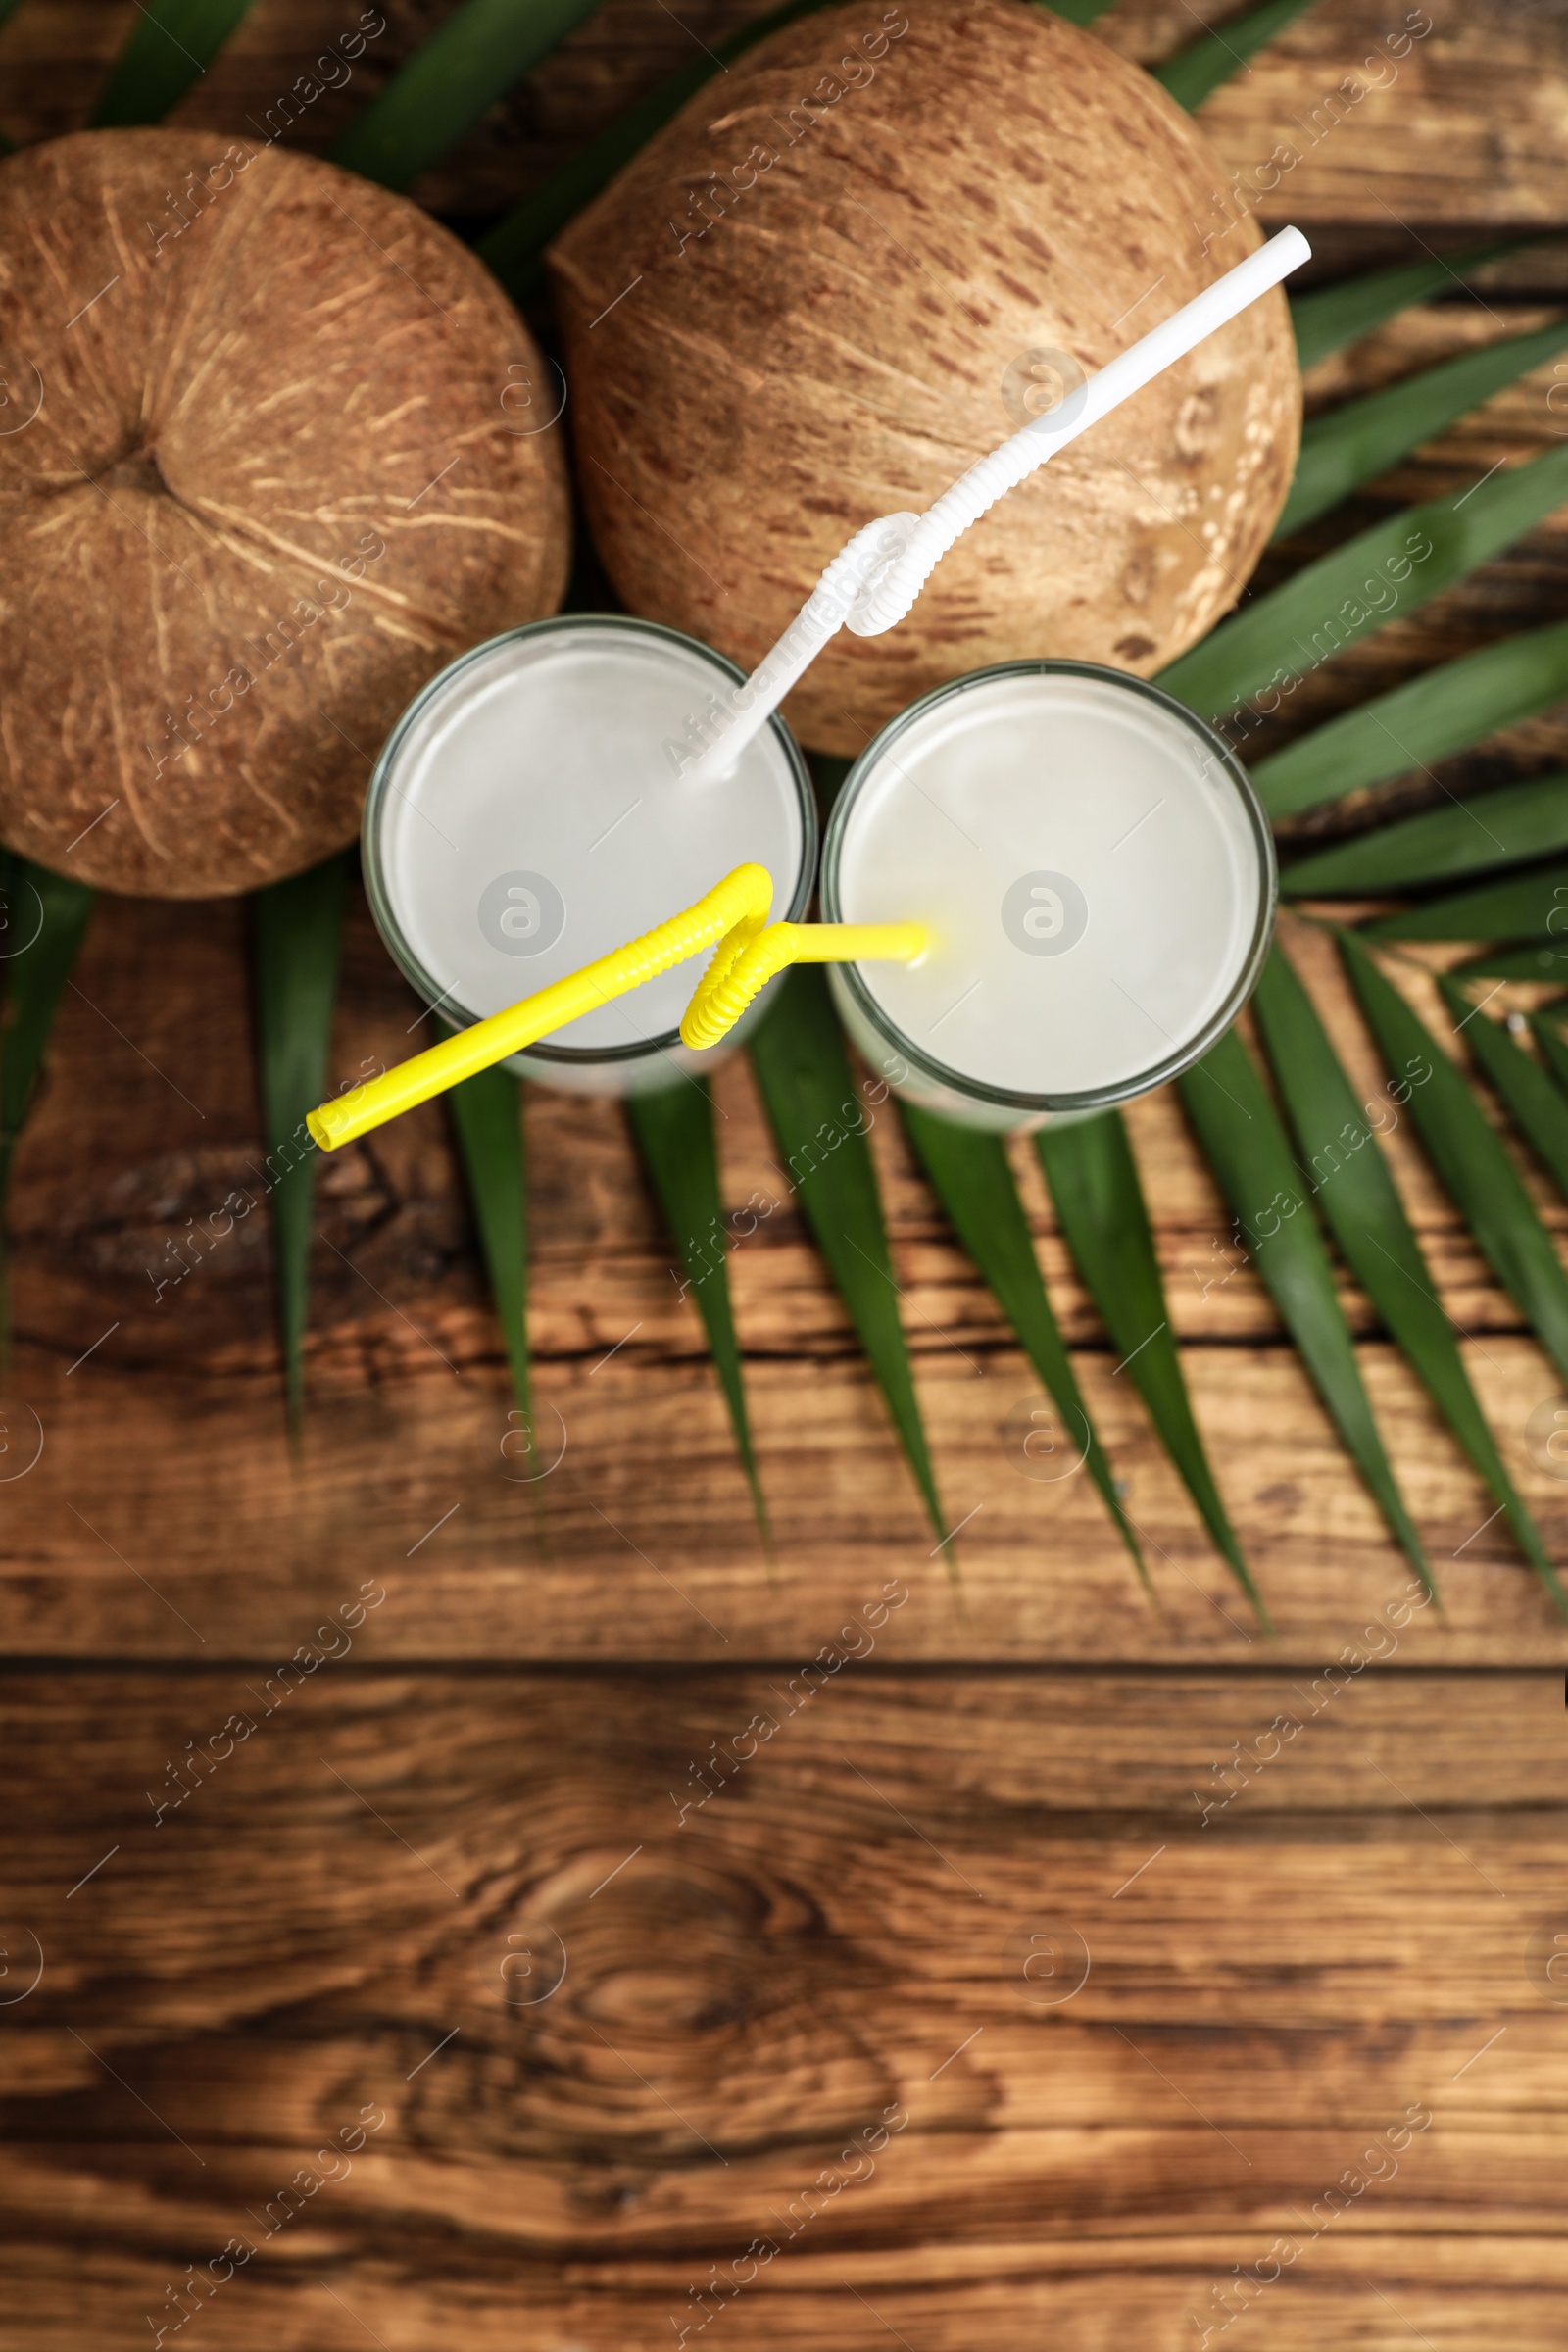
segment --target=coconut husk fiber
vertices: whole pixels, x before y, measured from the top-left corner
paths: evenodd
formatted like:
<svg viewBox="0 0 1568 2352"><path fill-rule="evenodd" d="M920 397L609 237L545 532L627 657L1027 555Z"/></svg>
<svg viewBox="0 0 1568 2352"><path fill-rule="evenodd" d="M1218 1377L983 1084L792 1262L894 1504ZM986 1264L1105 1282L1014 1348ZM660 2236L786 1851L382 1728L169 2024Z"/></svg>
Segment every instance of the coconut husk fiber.
<svg viewBox="0 0 1568 2352"><path fill-rule="evenodd" d="M353 837L374 755L410 697L463 649L557 609L566 576L568 520L559 428L533 429L556 413L551 371L493 279L454 238L407 201L316 160L197 130L121 130L74 134L0 163L0 337L7 402L0 414L0 840L56 870L120 892L172 898L240 892L309 866Z"/></svg>
<svg viewBox="0 0 1568 2352"><path fill-rule="evenodd" d="M1086 372L1097 369L1261 242L1254 222L1208 234L1227 175L1192 120L1143 72L1047 9L1011 0L857 0L780 29L705 87L559 240L549 259L565 340L582 495L607 571L630 610L702 637L749 669L775 640L851 532L884 513L924 509L962 471L1026 419L1003 389L1027 353L1056 348ZM1297 455L1301 396L1286 299L1276 290L1009 494L945 557L910 615L882 638L837 637L784 706L806 742L844 755L927 688L978 666L1032 656L1083 658L1150 675L1200 638L1238 597L1283 504Z"/></svg>

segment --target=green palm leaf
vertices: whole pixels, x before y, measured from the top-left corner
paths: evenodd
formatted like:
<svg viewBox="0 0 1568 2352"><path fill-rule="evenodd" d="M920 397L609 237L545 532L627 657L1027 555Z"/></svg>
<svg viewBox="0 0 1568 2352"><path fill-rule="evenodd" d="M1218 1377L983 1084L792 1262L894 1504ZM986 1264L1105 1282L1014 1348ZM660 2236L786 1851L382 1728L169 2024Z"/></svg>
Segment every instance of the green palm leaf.
<svg viewBox="0 0 1568 2352"><path fill-rule="evenodd" d="M1219 1494L1194 1416L1173 1335L1149 1216L1124 1122L1114 1110L1092 1119L1042 1130L1034 1141L1068 1247L1104 1325L1130 1373L1163 1445L1219 1550L1265 1625L1269 1621Z"/></svg>
<svg viewBox="0 0 1568 2352"><path fill-rule="evenodd" d="M1294 897L1372 896L1404 891L1568 849L1568 774L1554 773L1446 805L1296 860L1286 868L1281 887Z"/></svg>
<svg viewBox="0 0 1568 2352"><path fill-rule="evenodd" d="M1501 641L1428 671L1328 722L1257 766L1252 777L1265 807L1274 817L1291 815L1392 776L1449 756L1560 701L1568 689L1568 623L1559 623Z"/></svg>
<svg viewBox="0 0 1568 2352"><path fill-rule="evenodd" d="M1470 1053L1561 1192L1568 1198L1568 1101L1550 1075L1451 978L1439 978L1440 993Z"/></svg>
<svg viewBox="0 0 1568 2352"><path fill-rule="evenodd" d="M1562 985L1568 984L1568 956L1537 944L1523 947L1486 950L1456 968L1453 975L1460 978L1489 977Z"/></svg>
<svg viewBox="0 0 1568 2352"><path fill-rule="evenodd" d="M1562 1375L1568 1379L1568 1288L1550 1240L1502 1143L1457 1068L1435 1044L1423 1024L1352 934L1340 933L1340 946L1356 994L1388 1066L1407 1075L1428 1064L1431 1079L1416 1084L1410 1098L1411 1114L1431 1161L1486 1257Z"/></svg>
<svg viewBox="0 0 1568 2352"><path fill-rule="evenodd" d="M1113 0L1049 0L1050 11L1076 24L1086 27L1091 24L1113 4ZM1040 5L1048 5L1048 0L1040 0Z"/></svg>
<svg viewBox="0 0 1568 2352"><path fill-rule="evenodd" d="M1464 283L1466 273L1520 250L1518 242L1483 246L1442 260L1435 256L1423 262L1368 273L1346 284L1308 292L1293 299L1291 307L1299 363L1303 370L1344 345L1360 338L1404 310Z"/></svg>
<svg viewBox="0 0 1568 2352"><path fill-rule="evenodd" d="M750 1039L751 1057L767 1115L807 1222L859 1337L938 1535L946 1544L947 1535L901 1321L884 1221L860 1102L821 968L800 965L784 976L778 1001Z"/></svg>
<svg viewBox="0 0 1568 2352"><path fill-rule="evenodd" d="M9 1278L4 1231L4 1215L14 1154L37 1084L56 1009L69 978L96 895L91 889L0 851L0 956L6 982L4 1004L0 1011L0 1363L10 1356Z"/></svg>
<svg viewBox="0 0 1568 2352"><path fill-rule="evenodd" d="M520 304L538 294L544 283L542 256L549 243L713 74L775 29L831 4L831 0L785 0L785 4L753 21L720 44L717 50L695 59L664 80L594 139L479 240L476 250L509 293Z"/></svg>
<svg viewBox="0 0 1568 2352"><path fill-rule="evenodd" d="M259 1074L269 1168L277 1304L290 1424L297 1432L303 1412L303 1347L307 1322L315 1182L318 1155L305 1126L306 1113L322 1101L339 962L347 859L342 854L260 892L253 899L253 969Z"/></svg>
<svg viewBox="0 0 1568 2352"><path fill-rule="evenodd" d="M403 189L455 146L501 97L589 14L597 0L464 0L369 105L330 152L332 161L389 188Z"/></svg>
<svg viewBox="0 0 1568 2352"><path fill-rule="evenodd" d="M1194 111L1255 53L1285 29L1312 0L1263 0L1263 4L1226 24L1222 33L1203 33L1163 65L1152 70L1152 75L1183 108Z"/></svg>
<svg viewBox="0 0 1568 2352"><path fill-rule="evenodd" d="M1397 1540L1425 1584L1431 1581L1423 1545L1399 1494L1364 1389L1351 1336L1337 1298L1332 1267L1283 1125L1249 1054L1234 1030L1178 1081L1186 1110L1237 1217L1241 1235L1353 1460Z"/></svg>
<svg viewBox="0 0 1568 2352"><path fill-rule="evenodd" d="M906 1102L900 1102L903 1121L918 1158L957 1237L1000 1304L1076 1441L1081 1435L1087 1466L1128 1548L1142 1581L1153 1595L1141 1550L1121 1504L1110 1467L1088 1412L1045 1287L1004 1142L1000 1136L964 1128Z"/></svg>
<svg viewBox="0 0 1568 2352"><path fill-rule="evenodd" d="M512 1072L497 1064L451 1089L445 1098L463 1165L478 1236L511 1372L513 1392L531 1438L531 1383L526 1312L527 1212L521 1084Z"/></svg>
<svg viewBox="0 0 1568 2352"><path fill-rule="evenodd" d="M1373 632L1397 611L1407 615L1506 547L1568 499L1568 444L1528 464L1485 477L1455 498L1446 495L1379 522L1220 624L1203 642L1158 674L1158 684L1209 718L1233 710L1261 690L1282 685Z"/></svg>
<svg viewBox="0 0 1568 2352"><path fill-rule="evenodd" d="M1253 1000L1259 1031L1296 1138L1313 1176L1313 1192L1343 1255L1395 1340L1422 1380L1509 1522L1518 1543L1561 1609L1568 1603L1536 1526L1507 1473L1469 1381L1448 1316L1367 1118L1304 985L1278 948L1271 953ZM1568 1103L1558 1104L1564 1130L1568 1133Z"/></svg>
<svg viewBox="0 0 1568 2352"><path fill-rule="evenodd" d="M1437 941L1506 941L1554 936L1568 928L1568 862L1555 864L1446 896L1362 926L1368 938Z"/></svg>
<svg viewBox="0 0 1568 2352"><path fill-rule="evenodd" d="M145 124L163 121L205 71L252 6L252 0L140 0L139 12L89 119L94 127Z"/></svg>
<svg viewBox="0 0 1568 2352"><path fill-rule="evenodd" d="M1538 1012L1527 1016L1545 1062L1559 1087L1568 1093L1568 1044L1556 1019L1549 1014Z"/></svg>
<svg viewBox="0 0 1568 2352"><path fill-rule="evenodd" d="M1273 535L1276 540L1288 537L1482 402L1568 346L1567 320L1465 354L1309 420L1304 427L1295 479Z"/></svg>
<svg viewBox="0 0 1568 2352"><path fill-rule="evenodd" d="M740 1349L733 1318L712 1104L707 1079L692 1081L628 1100L625 1107L642 1161L680 1255L707 1334L764 1543L771 1539L749 1420Z"/></svg>

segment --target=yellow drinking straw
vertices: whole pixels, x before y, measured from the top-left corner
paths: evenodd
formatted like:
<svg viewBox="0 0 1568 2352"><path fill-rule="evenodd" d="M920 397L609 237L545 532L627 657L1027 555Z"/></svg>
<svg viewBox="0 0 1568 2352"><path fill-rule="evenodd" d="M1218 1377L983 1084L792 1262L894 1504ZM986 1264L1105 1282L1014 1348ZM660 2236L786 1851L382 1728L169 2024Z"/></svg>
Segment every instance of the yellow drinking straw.
<svg viewBox="0 0 1568 2352"><path fill-rule="evenodd" d="M339 1148L676 965L716 941L717 951L687 1007L679 1033L688 1046L707 1049L720 1040L766 982L789 965L800 961L915 960L930 943L918 923L808 925L767 922L773 888L768 870L751 861L735 868L698 902L638 939L307 1114L307 1130L324 1152Z"/></svg>

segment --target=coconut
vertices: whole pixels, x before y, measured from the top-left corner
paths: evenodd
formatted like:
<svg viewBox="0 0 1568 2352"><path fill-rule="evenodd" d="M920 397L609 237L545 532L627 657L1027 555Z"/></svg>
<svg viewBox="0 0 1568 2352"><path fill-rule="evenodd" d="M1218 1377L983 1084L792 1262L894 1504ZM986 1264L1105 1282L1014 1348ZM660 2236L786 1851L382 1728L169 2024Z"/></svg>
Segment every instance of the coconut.
<svg viewBox="0 0 1568 2352"><path fill-rule="evenodd" d="M567 505L551 374L511 306L477 261L411 203L317 160L195 130L129 130L74 134L0 163L0 832L12 849L79 879L128 893L172 898L241 891L308 866L352 838L374 754L410 696L465 647L558 608L567 566Z"/></svg>
<svg viewBox="0 0 1568 2352"><path fill-rule="evenodd" d="M750 668L780 633L841 544L873 516L926 507L969 465L1244 258L1261 239L1250 220L1209 229L1230 178L1194 123L1147 74L1049 10L1005 0L858 0L777 31L703 89L557 242L549 259L565 337L584 502L609 575L631 611L694 634ZM1273 292L1002 501L947 557L906 620L879 639L837 638L785 706L810 745L847 754L918 694L966 670L1019 657L1078 657L1149 675L1193 644L1237 598L1284 502L1298 446L1300 390L1287 303Z"/></svg>

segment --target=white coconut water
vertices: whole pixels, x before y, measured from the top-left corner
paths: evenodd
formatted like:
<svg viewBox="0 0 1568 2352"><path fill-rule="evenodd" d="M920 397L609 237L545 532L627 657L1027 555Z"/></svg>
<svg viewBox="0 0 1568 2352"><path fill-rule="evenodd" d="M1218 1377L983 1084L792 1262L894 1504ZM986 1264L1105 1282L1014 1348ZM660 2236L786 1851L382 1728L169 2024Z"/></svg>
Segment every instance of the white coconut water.
<svg viewBox="0 0 1568 2352"><path fill-rule="evenodd" d="M1208 729L1135 680L1068 665L1010 665L939 692L874 744L830 830L824 869L824 914L845 922L921 921L933 943L919 962L857 964L852 985L835 970L835 992L862 1051L914 1098L996 1126L1030 1123L1140 1093L1209 1041L1232 1018L1254 974L1272 911L1274 875L1267 835L1245 780Z"/></svg>
<svg viewBox="0 0 1568 2352"><path fill-rule="evenodd" d="M366 865L378 925L406 975L452 1026L496 1012L628 942L696 901L736 865L755 858L774 876L774 917L803 912L816 845L809 780L781 726L763 728L722 780L696 788L689 779L709 719L736 673L707 650L645 623L589 615L542 623L495 641L454 664L413 706L381 756L366 815ZM711 1064L673 1043L680 1017L703 965L697 958L585 1015L514 1059L514 1066L556 1084L617 1093L675 1081L678 1071Z"/></svg>

